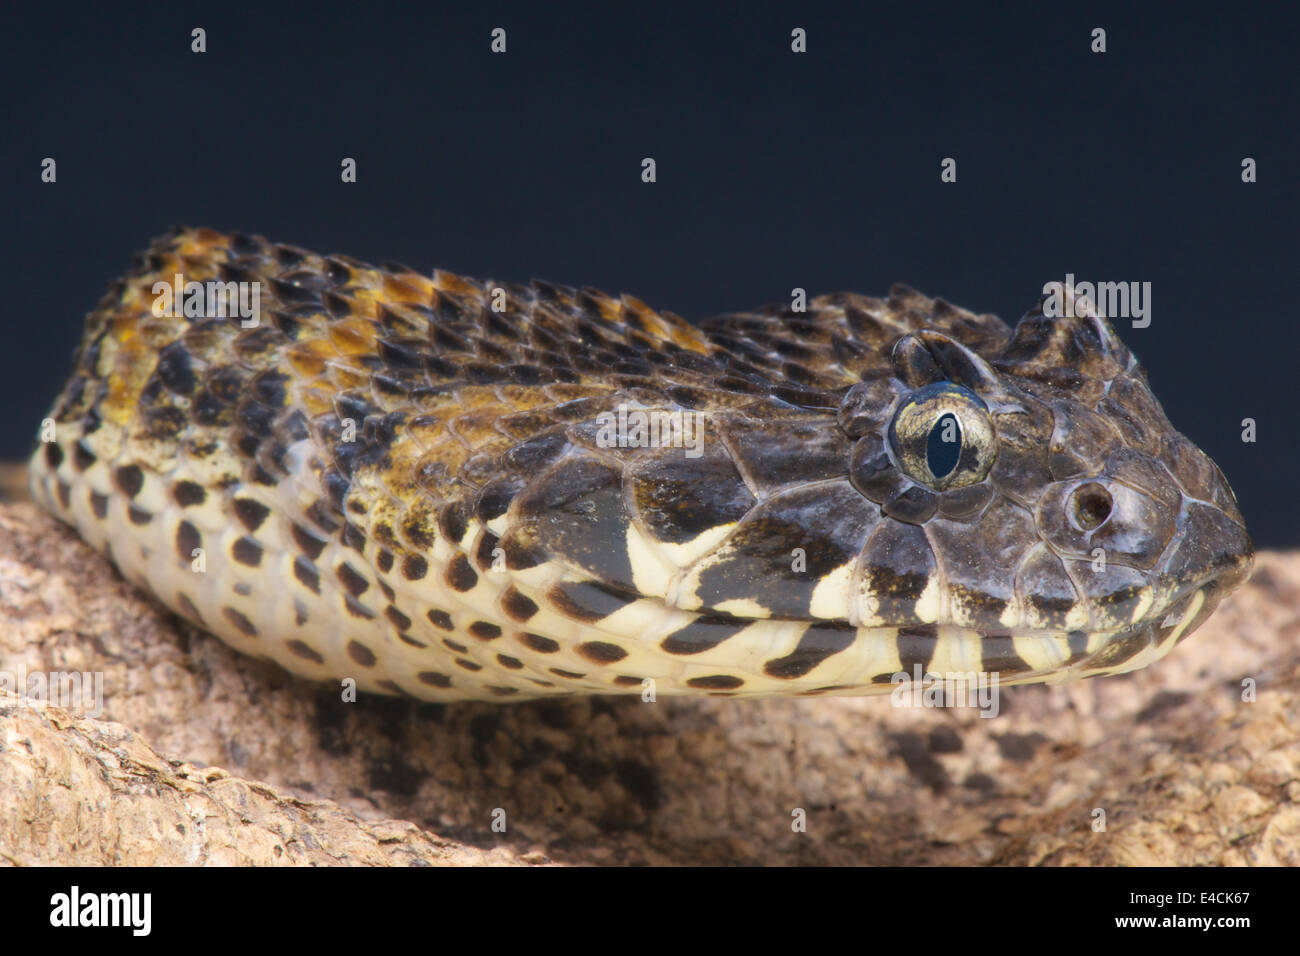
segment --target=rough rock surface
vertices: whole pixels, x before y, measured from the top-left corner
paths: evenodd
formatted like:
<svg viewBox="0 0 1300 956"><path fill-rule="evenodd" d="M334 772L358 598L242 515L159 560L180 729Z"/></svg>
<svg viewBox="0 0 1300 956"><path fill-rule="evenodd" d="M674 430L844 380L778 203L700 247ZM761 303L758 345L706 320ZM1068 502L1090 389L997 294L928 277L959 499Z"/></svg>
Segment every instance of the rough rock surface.
<svg viewBox="0 0 1300 956"><path fill-rule="evenodd" d="M98 720L0 695L0 859L10 862L331 864L493 863L1036 864L1300 864L1300 553L1262 553L1252 582L1164 662L1135 674L1059 687L1003 688L998 717L984 720L972 709L894 708L888 698L750 701L601 698L504 705L431 705L378 697L343 704L337 687L306 684L267 664L243 658L140 595L70 531L28 503L0 504L0 672L103 672L103 713ZM1242 700L1248 678L1255 700Z"/></svg>

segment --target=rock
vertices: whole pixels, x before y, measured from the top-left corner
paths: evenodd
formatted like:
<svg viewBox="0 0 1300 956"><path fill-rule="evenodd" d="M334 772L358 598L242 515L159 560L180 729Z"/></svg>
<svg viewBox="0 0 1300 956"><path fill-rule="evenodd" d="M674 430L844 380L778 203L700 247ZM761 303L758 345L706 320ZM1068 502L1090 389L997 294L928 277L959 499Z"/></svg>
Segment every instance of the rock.
<svg viewBox="0 0 1300 956"><path fill-rule="evenodd" d="M898 708L886 698L759 701L591 698L504 705L432 705L379 697L343 704L337 687L309 684L230 650L138 593L69 530L28 503L0 504L0 671L103 673L103 714L89 717L0 695L0 853L11 862L353 864L473 863L892 864L1300 864L1300 553L1263 553L1252 581L1163 662L1134 674L1056 687L1001 688L999 716L986 720L970 709Z"/></svg>
<svg viewBox="0 0 1300 956"><path fill-rule="evenodd" d="M440 840L410 823L390 820L367 823L330 801L287 796L268 784L247 781L214 767L202 769L161 756L122 724L74 717L64 710L36 705L10 694L0 696L0 787L4 792L5 813L0 818L0 844L5 862L16 865L396 865L497 864L519 862L517 854L503 848L486 851Z"/></svg>

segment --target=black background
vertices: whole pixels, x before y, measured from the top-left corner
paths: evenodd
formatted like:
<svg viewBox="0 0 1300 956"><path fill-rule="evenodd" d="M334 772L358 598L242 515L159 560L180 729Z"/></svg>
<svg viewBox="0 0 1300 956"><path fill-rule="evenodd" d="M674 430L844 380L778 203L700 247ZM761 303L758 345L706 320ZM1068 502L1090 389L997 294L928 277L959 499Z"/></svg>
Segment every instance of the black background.
<svg viewBox="0 0 1300 956"><path fill-rule="evenodd" d="M1152 326L1119 330L1141 359L1173 422L1220 464L1234 486L1258 545L1300 544L1295 435L1298 102L1294 31L1283 4L1034 5L986 10L983 5L627 4L543 3L405 7L363 2L282 10L224 2L207 4L6 5L0 16L0 74L3 84L0 406L0 458L22 458L66 371L85 314L136 251L173 223L242 230L319 251L513 281L534 277L627 292L692 319L788 298L791 288L883 294L895 280L1014 322L1052 279L1152 282ZM940 183L940 160L957 158L958 183ZM206 28L208 53L190 53L190 29ZM357 158L358 183L340 182L341 158ZM1258 420L1258 444L1241 443L1242 418ZM492 55L489 32L507 29L508 53ZM790 30L807 29L808 53L790 52ZM1107 29L1107 53L1090 53L1092 27ZM1257 159L1259 182L1241 183L1241 160ZM41 160L57 159L58 183L41 183ZM652 156L659 182L642 183L640 161Z"/></svg>

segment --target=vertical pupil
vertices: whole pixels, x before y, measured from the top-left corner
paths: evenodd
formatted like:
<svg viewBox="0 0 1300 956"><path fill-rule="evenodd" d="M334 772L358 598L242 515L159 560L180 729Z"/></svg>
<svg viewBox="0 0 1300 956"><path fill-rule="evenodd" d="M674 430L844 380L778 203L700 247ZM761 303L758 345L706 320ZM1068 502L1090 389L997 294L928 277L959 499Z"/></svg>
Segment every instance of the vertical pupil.
<svg viewBox="0 0 1300 956"><path fill-rule="evenodd" d="M957 418L951 413L946 413L939 418L932 428L927 441L927 464L932 475L939 479L945 478L955 469L959 461L962 446L960 425Z"/></svg>

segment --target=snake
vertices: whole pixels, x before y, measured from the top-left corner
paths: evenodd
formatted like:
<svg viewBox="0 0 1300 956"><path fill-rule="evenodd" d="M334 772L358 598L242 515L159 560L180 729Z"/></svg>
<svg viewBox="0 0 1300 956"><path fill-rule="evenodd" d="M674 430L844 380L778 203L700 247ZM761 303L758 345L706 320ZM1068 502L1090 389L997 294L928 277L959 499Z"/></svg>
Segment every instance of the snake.
<svg viewBox="0 0 1300 956"><path fill-rule="evenodd" d="M1069 287L1064 311L1040 301L1013 326L896 284L885 298L838 292L690 322L631 297L546 282L502 283L315 253L247 234L179 227L154 240L88 315L71 374L42 427L29 467L32 496L164 607L234 648L306 678L430 701L504 701L595 694L773 697L880 694L926 674L981 674L1011 685L1117 674L1150 664L1195 630L1250 572L1254 552L1235 498L1218 466L1170 424L1140 365L1090 298Z"/></svg>

